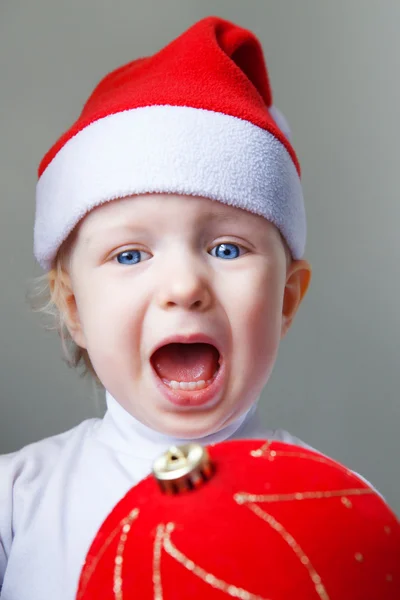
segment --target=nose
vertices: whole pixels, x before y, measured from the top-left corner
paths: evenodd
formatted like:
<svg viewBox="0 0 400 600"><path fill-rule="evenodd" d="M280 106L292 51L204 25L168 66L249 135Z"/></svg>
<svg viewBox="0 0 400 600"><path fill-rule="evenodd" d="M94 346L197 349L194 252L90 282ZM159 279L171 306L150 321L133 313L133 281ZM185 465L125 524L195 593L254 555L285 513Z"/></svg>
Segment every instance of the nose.
<svg viewBox="0 0 400 600"><path fill-rule="evenodd" d="M209 309L212 304L212 294L210 282L206 272L206 269L195 260L186 259L184 260L174 261L173 266L163 273L158 291L158 304L162 309L167 310L180 307L181 309L203 312Z"/></svg>

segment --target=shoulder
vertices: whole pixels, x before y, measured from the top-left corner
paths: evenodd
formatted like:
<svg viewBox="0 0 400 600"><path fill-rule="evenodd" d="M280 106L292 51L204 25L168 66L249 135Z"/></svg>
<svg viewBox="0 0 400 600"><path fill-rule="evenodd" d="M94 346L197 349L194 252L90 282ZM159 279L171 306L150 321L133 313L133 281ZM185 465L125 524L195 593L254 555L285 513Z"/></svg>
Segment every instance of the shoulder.
<svg viewBox="0 0 400 600"><path fill-rule="evenodd" d="M316 450L297 437L282 429L270 429L265 427L263 423L263 418L258 404L254 404L249 412L244 422L231 438L234 439L256 439L274 441L279 441L309 449L309 450Z"/></svg>
<svg viewBox="0 0 400 600"><path fill-rule="evenodd" d="M288 431L280 429L275 429L270 433L269 439L272 439L276 441L279 441L311 450L315 452L321 453L317 450L297 437L289 433Z"/></svg>
<svg viewBox="0 0 400 600"><path fill-rule="evenodd" d="M323 457L340 464L337 460L325 454L311 446L307 444L300 439L292 435L288 431L278 429L271 432L273 433L269 435L268 439L279 441L292 445L298 446L305 449L310 450L320 455ZM355 471L350 471L373 490L383 499L384 499L383 495L377 490L369 480Z"/></svg>
<svg viewBox="0 0 400 600"><path fill-rule="evenodd" d="M99 419L89 419L68 431L28 445L18 451L0 456L0 591L6 565L16 529L22 513L32 514L33 507L39 505L43 490L62 460L63 455L68 454L86 439L99 421Z"/></svg>
<svg viewBox="0 0 400 600"><path fill-rule="evenodd" d="M269 429L264 427L258 407L255 407L250 416L236 432L232 437L232 439L256 439L274 441L280 441L285 443L302 447L314 451L316 450L297 437L282 429Z"/></svg>
<svg viewBox="0 0 400 600"><path fill-rule="evenodd" d="M72 445L74 446L85 439L96 426L100 419L88 419L68 431L52 436L26 446L15 452L3 455L0 455L0 504L5 492L6 485L14 484L22 479L32 482L37 476L54 467L65 450Z"/></svg>

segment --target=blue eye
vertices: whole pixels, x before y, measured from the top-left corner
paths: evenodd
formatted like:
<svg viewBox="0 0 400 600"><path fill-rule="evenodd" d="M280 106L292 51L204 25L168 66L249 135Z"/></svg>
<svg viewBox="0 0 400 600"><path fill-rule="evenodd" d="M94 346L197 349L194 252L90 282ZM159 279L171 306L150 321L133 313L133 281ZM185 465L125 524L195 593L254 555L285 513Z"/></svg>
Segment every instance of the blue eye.
<svg viewBox="0 0 400 600"><path fill-rule="evenodd" d="M230 243L221 243L214 247L211 251L211 255L219 258L226 259L230 260L239 257L241 248L239 245Z"/></svg>
<svg viewBox="0 0 400 600"><path fill-rule="evenodd" d="M141 251L137 250L130 250L119 253L116 257L118 262L119 263L123 265L131 265L139 263L141 260Z"/></svg>

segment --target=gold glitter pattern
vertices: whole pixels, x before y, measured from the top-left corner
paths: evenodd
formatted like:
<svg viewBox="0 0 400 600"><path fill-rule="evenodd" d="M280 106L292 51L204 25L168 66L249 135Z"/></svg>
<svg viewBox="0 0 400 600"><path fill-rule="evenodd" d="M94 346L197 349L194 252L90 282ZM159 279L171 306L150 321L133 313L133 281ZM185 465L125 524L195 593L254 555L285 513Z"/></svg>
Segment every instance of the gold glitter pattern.
<svg viewBox="0 0 400 600"><path fill-rule="evenodd" d="M363 562L364 558L362 554L358 552L355 554L355 558L357 562Z"/></svg>
<svg viewBox="0 0 400 600"><path fill-rule="evenodd" d="M237 598L240 600L268 600L268 599L254 594L244 589L228 583L218 578L201 567L197 565L180 551L171 540L171 534L176 526L172 523L168 523L165 528L161 525L158 529L162 538L162 546L165 551L169 555L188 570L201 579L202 581L233 598ZM162 600L162 595L160 599L155 595L154 600Z"/></svg>
<svg viewBox="0 0 400 600"><path fill-rule="evenodd" d="M298 451L295 452L291 451L271 450L272 440L265 442L259 449L253 450L250 453L251 456L257 458L265 458L271 461L278 457L294 457L312 461L330 465L330 466L334 466L335 464L332 460L320 455L309 454L304 452ZM351 471L347 471L347 474L354 475Z"/></svg>
<svg viewBox="0 0 400 600"><path fill-rule="evenodd" d="M307 570L310 577L321 600L329 600L329 596L320 577L299 544L287 530L270 514L262 509L257 503L268 503L302 501L317 499L339 498L346 508L352 508L352 503L348 496L361 496L374 494L373 490L366 488L353 488L349 489L320 491L307 491L277 494L264 494L260 495L243 492L235 493L234 498L239 505L245 505L256 515L270 525L274 530L278 532ZM334 464L331 460L322 456L310 454L299 451L284 451L271 449L272 441L266 441L260 448L251 451L250 455L255 458L262 458L272 461L279 457L294 457L326 464L333 466ZM364 558L361 553L355 553L356 561L362 562ZM390 534L390 527L385 527L386 534ZM346 474L352 474L350 470Z"/></svg>
<svg viewBox="0 0 400 600"><path fill-rule="evenodd" d="M314 584L317 593L321 600L329 600L329 597L325 588L319 575L313 566L310 560L301 547L289 532L285 529L283 525L276 520L273 516L262 509L256 504L249 502L246 506L256 515L264 521L281 536L295 554L302 564L306 568L311 579Z"/></svg>
<svg viewBox="0 0 400 600"><path fill-rule="evenodd" d="M343 496L341 499L342 504L347 508L352 508L352 503L347 497Z"/></svg>
<svg viewBox="0 0 400 600"><path fill-rule="evenodd" d="M164 530L165 529L164 525L160 524L157 529L154 545L153 554L153 578L154 600L163 600L163 595L161 575L161 557L163 540L165 535Z"/></svg>
<svg viewBox="0 0 400 600"><path fill-rule="evenodd" d="M280 494L268 494L258 495L245 492L239 492L234 495L235 501L239 504L246 504L250 502L255 502L270 503L288 501L298 501L314 499L341 498L344 496L356 496L369 495L374 493L371 489L355 488L351 489L326 491L309 491Z"/></svg>
<svg viewBox="0 0 400 600"><path fill-rule="evenodd" d="M120 534L121 530L125 522L125 518L124 520L120 522L106 539L100 549L96 554L96 557L93 559L88 567L83 569L83 574L79 589L79 594L76 599L79 600L83 597L89 582L98 565L107 549L113 541L118 534Z"/></svg>
<svg viewBox="0 0 400 600"><path fill-rule="evenodd" d="M101 559L105 552L116 536L120 531L120 526L119 524L107 538L94 559L91 561L90 566L84 568L82 578L80 583L79 594L76 600L80 600L83 596L86 590L88 584Z"/></svg>
<svg viewBox="0 0 400 600"><path fill-rule="evenodd" d="M122 585L122 577L123 555L127 539L130 532L133 521L138 517L139 511L136 507L135 509L131 511L127 517L120 522L120 527L122 527L122 532L120 536L115 559L113 585L114 596L115 600L123 600Z"/></svg>
<svg viewBox="0 0 400 600"><path fill-rule="evenodd" d="M266 441L264 445L261 448L254 450L251 451L250 454L252 457L260 457L268 455L268 454L270 450L271 441Z"/></svg>

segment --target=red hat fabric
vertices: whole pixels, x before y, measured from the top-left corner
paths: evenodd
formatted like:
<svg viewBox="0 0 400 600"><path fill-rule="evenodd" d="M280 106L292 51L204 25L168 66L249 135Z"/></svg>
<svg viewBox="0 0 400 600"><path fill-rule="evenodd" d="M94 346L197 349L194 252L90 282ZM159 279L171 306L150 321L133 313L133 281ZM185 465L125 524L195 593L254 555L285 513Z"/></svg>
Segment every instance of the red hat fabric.
<svg viewBox="0 0 400 600"><path fill-rule="evenodd" d="M152 475L130 491L105 521L90 549L80 579L77 600L205 600L221 600L228 597L248 600L398 600L400 596L400 523L378 494L356 475L341 465L312 451L282 443L252 440L221 443L208 449L217 469L215 475L199 489L172 496L162 494Z"/></svg>
<svg viewBox="0 0 400 600"><path fill-rule="evenodd" d="M210 17L200 21L156 54L133 61L106 76L93 91L77 120L44 157L39 168L34 242L36 258L45 269L51 268L58 249L78 222L94 207L114 199L142 193L172 193L206 197L262 215L276 225L286 240L295 258L301 257L304 251L306 232L305 215L298 160L290 141L287 123L273 104L266 66L259 40L249 31L216 17Z"/></svg>

